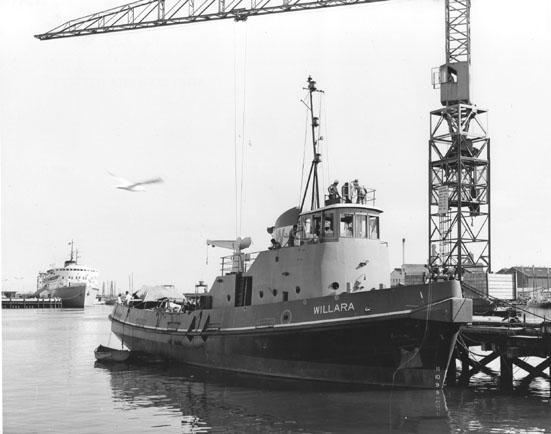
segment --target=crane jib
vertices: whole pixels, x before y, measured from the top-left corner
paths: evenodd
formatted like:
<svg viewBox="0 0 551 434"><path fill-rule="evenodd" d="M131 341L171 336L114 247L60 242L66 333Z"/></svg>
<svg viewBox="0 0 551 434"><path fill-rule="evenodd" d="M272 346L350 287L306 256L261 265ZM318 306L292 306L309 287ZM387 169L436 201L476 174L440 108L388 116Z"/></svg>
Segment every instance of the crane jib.
<svg viewBox="0 0 551 434"><path fill-rule="evenodd" d="M34 36L41 40L45 40L123 31L172 25L227 19L233 19L237 21L245 20L249 17L271 14L357 4L381 2L386 0L320 0L316 1L298 0L251 0L250 6L244 6L244 0L175 0L171 1L163 0L143 0L99 12L66 22L45 33Z"/></svg>

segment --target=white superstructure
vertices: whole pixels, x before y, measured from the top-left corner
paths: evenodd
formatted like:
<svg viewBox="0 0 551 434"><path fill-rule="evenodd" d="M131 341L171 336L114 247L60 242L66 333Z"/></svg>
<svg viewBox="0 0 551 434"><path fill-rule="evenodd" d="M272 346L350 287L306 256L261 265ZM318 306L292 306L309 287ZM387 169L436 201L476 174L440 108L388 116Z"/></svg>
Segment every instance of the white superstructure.
<svg viewBox="0 0 551 434"><path fill-rule="evenodd" d="M51 290L67 286L75 286L81 284L86 284L97 290L98 288L98 271L92 268L78 264L76 261L65 261L64 267L60 268L53 268L39 274L39 290Z"/></svg>

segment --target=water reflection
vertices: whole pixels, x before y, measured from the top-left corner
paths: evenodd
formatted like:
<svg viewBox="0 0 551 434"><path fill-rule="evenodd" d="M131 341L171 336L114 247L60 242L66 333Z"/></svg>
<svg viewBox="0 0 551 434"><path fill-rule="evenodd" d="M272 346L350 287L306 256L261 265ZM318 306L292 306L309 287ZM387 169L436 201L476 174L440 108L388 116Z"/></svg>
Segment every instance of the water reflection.
<svg viewBox="0 0 551 434"><path fill-rule="evenodd" d="M155 407L159 411L172 414L176 411L180 413L183 432L370 432L444 433L452 431L444 392L429 390L369 390L307 382L273 380L188 368L177 368L160 365L150 366L101 364L96 362L95 368L108 372L114 402L119 402L129 408L142 408Z"/></svg>
<svg viewBox="0 0 551 434"><path fill-rule="evenodd" d="M535 391L531 389L504 392L487 385L481 388L475 387L468 388L454 387L446 389L446 394L449 405L449 414L451 426L455 432L470 431L500 433L527 433L548 432L551 428L551 421L548 398L541 400L541 391Z"/></svg>

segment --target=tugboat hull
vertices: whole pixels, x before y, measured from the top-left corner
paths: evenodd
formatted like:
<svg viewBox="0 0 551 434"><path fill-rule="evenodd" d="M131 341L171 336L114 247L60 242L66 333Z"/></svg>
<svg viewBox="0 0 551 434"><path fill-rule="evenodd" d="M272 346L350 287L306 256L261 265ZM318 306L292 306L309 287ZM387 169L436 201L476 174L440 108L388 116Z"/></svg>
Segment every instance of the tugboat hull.
<svg viewBox="0 0 551 434"><path fill-rule="evenodd" d="M461 297L459 285L455 281L442 283L390 289L255 306L204 310L182 313L140 309L117 305L111 316L113 332L132 350L163 356L168 359L192 365L260 375L300 379L372 385L429 388L441 388L459 328L464 323L472 319L472 302Z"/></svg>

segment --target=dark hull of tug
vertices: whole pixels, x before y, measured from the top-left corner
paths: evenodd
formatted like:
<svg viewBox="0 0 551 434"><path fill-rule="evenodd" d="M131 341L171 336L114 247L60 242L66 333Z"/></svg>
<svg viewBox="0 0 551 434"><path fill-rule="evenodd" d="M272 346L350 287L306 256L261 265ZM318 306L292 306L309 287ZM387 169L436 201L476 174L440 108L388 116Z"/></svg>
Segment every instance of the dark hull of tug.
<svg viewBox="0 0 551 434"><path fill-rule="evenodd" d="M308 306L302 303L284 302L248 308L246 316L255 315L251 310L262 309L260 324L253 326L235 326L236 320L233 315L243 316L242 308L217 309L174 314L158 311L146 311L118 305L111 316L113 332L132 350L158 355L186 364L252 374L299 379L371 385L429 388L441 388L460 325L470 319L472 308L470 300L454 297L411 309L371 313L374 308L365 308L367 302L372 307L377 298L367 293L342 295L337 304L341 306L354 304L353 312L334 312L334 296L308 300ZM270 324L265 315L278 312L279 320ZM311 318L307 317L308 307L313 313L316 306L322 306ZM326 305L316 303L326 301Z"/></svg>

